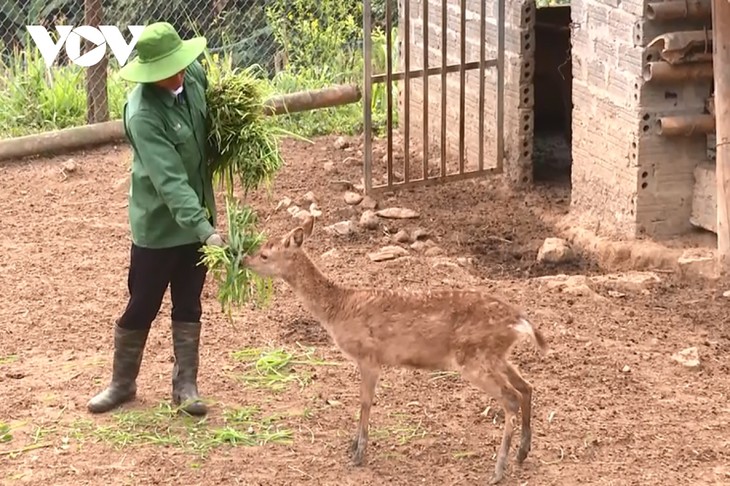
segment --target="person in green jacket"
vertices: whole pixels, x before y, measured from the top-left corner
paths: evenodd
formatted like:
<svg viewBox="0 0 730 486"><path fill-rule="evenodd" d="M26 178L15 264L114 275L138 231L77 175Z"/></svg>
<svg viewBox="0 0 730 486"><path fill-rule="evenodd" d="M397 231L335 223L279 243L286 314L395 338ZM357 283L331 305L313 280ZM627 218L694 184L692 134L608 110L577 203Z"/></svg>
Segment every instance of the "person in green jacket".
<svg viewBox="0 0 730 486"><path fill-rule="evenodd" d="M170 23L158 22L146 26L136 45L137 57L120 70L121 78L137 83L124 105L123 119L126 135L133 149L133 156L128 211L132 239L128 280L129 299L125 310L115 324L112 378L109 386L91 399L88 404L89 412L104 413L136 397L136 381L150 328L160 309L164 295L169 285L172 304L171 321L175 362L172 373L172 397L174 403L190 414L205 415L207 408L198 395L197 381L201 324L201 295L207 273L205 265L199 264L202 244L222 246L224 242L215 229L216 208L209 165L206 123L207 107L205 97L207 77L198 59L208 45L204 36L183 41Z"/></svg>

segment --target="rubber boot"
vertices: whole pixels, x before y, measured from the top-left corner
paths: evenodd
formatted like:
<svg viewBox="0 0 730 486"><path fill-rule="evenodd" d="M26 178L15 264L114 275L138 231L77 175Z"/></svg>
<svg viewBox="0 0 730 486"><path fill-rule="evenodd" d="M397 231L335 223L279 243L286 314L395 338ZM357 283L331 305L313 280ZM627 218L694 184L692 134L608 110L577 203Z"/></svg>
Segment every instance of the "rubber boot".
<svg viewBox="0 0 730 486"><path fill-rule="evenodd" d="M149 329L137 330L128 330L115 325L113 366L111 382L106 389L94 396L88 403L87 408L91 413L103 413L113 409L126 402L133 400L136 396L136 380L138 375L147 338L149 333Z"/></svg>
<svg viewBox="0 0 730 486"><path fill-rule="evenodd" d="M173 401L176 405L181 405L181 409L192 415L203 415L207 414L207 408L198 395L197 380L199 361L199 346L201 327L200 322L190 322L172 321L172 332L175 361L172 377Z"/></svg>

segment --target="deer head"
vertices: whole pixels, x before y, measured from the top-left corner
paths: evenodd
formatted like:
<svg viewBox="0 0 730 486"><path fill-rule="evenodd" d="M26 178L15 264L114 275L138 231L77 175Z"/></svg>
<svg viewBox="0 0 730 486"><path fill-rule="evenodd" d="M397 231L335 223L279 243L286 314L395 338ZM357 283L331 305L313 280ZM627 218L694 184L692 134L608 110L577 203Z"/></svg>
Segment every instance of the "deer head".
<svg viewBox="0 0 730 486"><path fill-rule="evenodd" d="M303 242L311 235L315 219L309 214L301 225L292 230L280 239L272 238L262 245L257 252L242 259L242 263L261 276L272 278L282 278L286 279L297 272L297 267L301 259Z"/></svg>

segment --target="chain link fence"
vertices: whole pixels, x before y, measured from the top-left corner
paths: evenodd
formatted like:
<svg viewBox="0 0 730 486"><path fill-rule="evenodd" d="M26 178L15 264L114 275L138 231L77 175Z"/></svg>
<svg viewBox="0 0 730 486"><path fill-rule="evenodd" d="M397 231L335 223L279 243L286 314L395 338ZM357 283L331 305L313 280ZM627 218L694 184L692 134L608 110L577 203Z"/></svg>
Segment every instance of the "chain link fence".
<svg viewBox="0 0 730 486"><path fill-rule="evenodd" d="M109 48L103 62L91 67L77 66L69 57L63 45L51 67L47 67L36 44L27 31L27 25L43 25L57 43L57 26L105 25L116 26L128 43L132 37L127 26L148 24L157 21L169 21L184 39L203 34L208 40L209 52L240 67L259 65L276 93L285 93L318 88L346 82L360 83L362 78L362 0L0 0L0 38L2 55L0 69L0 135L4 138L120 118L126 94L131 87L115 76L119 65ZM362 122L361 107L353 105L330 110L330 116L320 120L309 112L292 115L289 122L298 124L299 132L308 135L338 131L358 130ZM385 0L373 0L373 25L381 31L384 24ZM393 28L397 28L398 0L392 0Z"/></svg>

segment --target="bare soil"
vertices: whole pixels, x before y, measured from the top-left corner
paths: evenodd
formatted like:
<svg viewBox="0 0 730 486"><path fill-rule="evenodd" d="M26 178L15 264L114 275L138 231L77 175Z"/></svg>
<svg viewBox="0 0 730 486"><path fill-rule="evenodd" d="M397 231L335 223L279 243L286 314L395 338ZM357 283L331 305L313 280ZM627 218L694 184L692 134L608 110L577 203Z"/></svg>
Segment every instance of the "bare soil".
<svg viewBox="0 0 730 486"><path fill-rule="evenodd" d="M120 426L113 414L89 416L85 402L108 382L112 355L112 326L125 305L129 245L126 206L129 149L121 146L0 167L0 240L5 253L0 263L0 422L11 425L12 439L0 443L0 480L4 484L151 484L346 485L485 484L491 474L504 423L497 402L459 379L406 370L387 370L383 375L372 416L368 464L358 469L348 465L347 451L358 411L359 377L284 284L278 284L272 305L264 309L242 309L230 323L216 302L214 285L206 286L199 386L203 394L214 401L209 420L219 424L225 409L257 406L264 414L283 413L281 424L293 430L293 443L251 447L222 445L203 459L177 446L113 444L81 429L80 423L109 432ZM534 277L558 274L601 275L601 268L583 257L568 265L538 265L535 254L544 238L555 234L531 210L539 206L555 213L567 212L569 193L565 187L538 187L529 194L509 195L491 181L469 181L403 192L379 199L380 207L397 206L418 210L419 219L383 222L381 228L344 237L326 233L323 227L350 218L357 222L362 209L347 206L336 180L360 183L357 148L335 149L332 137L314 143L285 142L286 167L275 183L272 198L260 193L251 200L264 218L271 216L265 230L276 237L294 226L294 219L284 211L272 215L278 201L286 195L296 201L312 190L323 213L306 248L327 274L341 283L392 287L481 286L498 291L526 308L549 340L553 353L543 358L527 343L516 348L513 360L535 387L532 453L521 467L514 464L514 444L504 485L697 485L730 483L730 309L730 299L721 296L728 287L681 283L668 274L659 274L660 284L620 290L593 284L593 292L570 293L546 286ZM297 350L299 345L316 347L317 355L341 366L314 366L311 382L275 391L248 386L237 378L241 366L230 354L238 349L271 347ZM172 350L169 328L169 301L167 297L149 339L139 379L138 400L123 408L146 411L169 399ZM386 244L387 234L418 227L427 231L445 254L429 257L409 248L409 257L373 264L367 254ZM692 345L698 349L702 367L692 370L670 360L673 354ZM61 166L72 157L76 170L64 175ZM325 163L332 162L335 171L325 173Z"/></svg>

